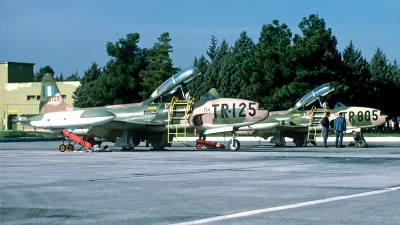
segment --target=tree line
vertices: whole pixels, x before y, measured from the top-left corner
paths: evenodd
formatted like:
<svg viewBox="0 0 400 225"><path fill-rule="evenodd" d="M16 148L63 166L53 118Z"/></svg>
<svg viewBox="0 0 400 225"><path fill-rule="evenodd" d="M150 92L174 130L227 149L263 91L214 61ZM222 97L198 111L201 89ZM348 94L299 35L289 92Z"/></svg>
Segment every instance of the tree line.
<svg viewBox="0 0 400 225"><path fill-rule="evenodd" d="M247 32L243 31L232 47L224 39L220 42L213 36L206 52L207 56L194 57L193 65L199 68L203 75L188 85L187 89L197 98L210 89L216 87L221 97L250 99L262 103L271 110L279 110L291 108L303 95L312 89L324 83L331 82L335 88L334 92L324 98L332 107L338 100L347 105L371 107L383 110L392 118L400 114L399 110L400 88L400 70L396 60L390 63L380 48L377 48L371 60L367 60L351 41L341 53L337 48L337 40L330 28L326 28L325 21L316 14L311 14L299 23L301 34L293 34L285 23L280 24L278 20L273 20L271 24L263 25L257 43L247 36ZM140 37L139 33L132 33L114 43L108 42L106 46L107 53L111 58L104 67L100 67L95 62L84 72L84 76L80 80L81 84L74 93L74 107L88 107L115 104L138 102L145 100L161 83L182 69L173 66L169 53L173 51L170 41L169 33L165 32L157 39L152 48L139 49L138 44ZM39 77L44 72L39 70L35 77Z"/></svg>

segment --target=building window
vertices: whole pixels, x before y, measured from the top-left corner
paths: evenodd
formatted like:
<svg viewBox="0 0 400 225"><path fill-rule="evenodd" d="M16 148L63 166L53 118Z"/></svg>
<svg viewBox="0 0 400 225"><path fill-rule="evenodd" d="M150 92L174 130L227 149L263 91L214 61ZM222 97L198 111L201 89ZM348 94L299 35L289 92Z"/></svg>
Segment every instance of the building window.
<svg viewBox="0 0 400 225"><path fill-rule="evenodd" d="M62 95L62 99L65 100L66 100L66 95Z"/></svg>
<svg viewBox="0 0 400 225"><path fill-rule="evenodd" d="M40 100L40 97L42 96L38 95L36 96L36 100Z"/></svg>
<svg viewBox="0 0 400 225"><path fill-rule="evenodd" d="M35 100L36 100L36 96L32 95L28 95L27 98L28 101Z"/></svg>

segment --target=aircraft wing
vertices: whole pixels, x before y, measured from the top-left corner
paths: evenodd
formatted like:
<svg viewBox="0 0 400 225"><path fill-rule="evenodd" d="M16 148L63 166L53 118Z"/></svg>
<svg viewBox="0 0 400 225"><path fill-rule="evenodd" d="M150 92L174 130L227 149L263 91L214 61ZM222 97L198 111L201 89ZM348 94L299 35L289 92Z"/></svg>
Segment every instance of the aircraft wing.
<svg viewBox="0 0 400 225"><path fill-rule="evenodd" d="M267 119L259 123L244 127L239 128L239 134L246 135L259 136L265 138L272 136L277 132L301 132L308 129L308 125L306 124L296 124L288 122L284 122L277 120L273 118L267 118Z"/></svg>
<svg viewBox="0 0 400 225"><path fill-rule="evenodd" d="M125 130L138 131L142 131L147 132L145 131L154 132L161 132L166 130L165 123L154 122L124 121L114 121L116 120L97 126L92 126L88 131L89 134L100 137L110 140L114 140L119 136L120 136L124 129Z"/></svg>
<svg viewBox="0 0 400 225"><path fill-rule="evenodd" d="M223 127L222 127L210 129L205 130L205 132L203 133L208 134L223 133L230 132L234 129L233 126L225 126Z"/></svg>

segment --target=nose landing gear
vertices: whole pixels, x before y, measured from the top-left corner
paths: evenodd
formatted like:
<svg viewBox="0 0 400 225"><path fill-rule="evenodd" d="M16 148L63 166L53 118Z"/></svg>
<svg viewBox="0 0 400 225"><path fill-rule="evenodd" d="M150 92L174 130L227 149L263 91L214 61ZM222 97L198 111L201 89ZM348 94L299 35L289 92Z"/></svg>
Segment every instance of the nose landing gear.
<svg viewBox="0 0 400 225"><path fill-rule="evenodd" d="M238 151L240 148L240 142L236 139L237 135L235 131L231 132L232 134L232 138L228 143L228 148L232 151Z"/></svg>

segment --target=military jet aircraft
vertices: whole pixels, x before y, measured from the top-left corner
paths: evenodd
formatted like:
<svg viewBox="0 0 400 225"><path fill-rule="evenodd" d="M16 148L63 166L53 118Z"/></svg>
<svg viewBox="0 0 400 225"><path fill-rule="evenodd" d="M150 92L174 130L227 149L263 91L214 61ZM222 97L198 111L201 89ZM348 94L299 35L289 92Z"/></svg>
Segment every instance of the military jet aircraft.
<svg viewBox="0 0 400 225"><path fill-rule="evenodd" d="M282 111L271 111L268 118L259 123L244 127L239 128L238 135L247 136L258 136L266 139L272 136L271 143L278 147L286 145L284 137L292 138L295 146L303 146L310 142L316 146L315 139L317 135L321 133L322 129L320 122L325 115L326 110L330 112L330 127L329 131L333 133L333 125L334 121L339 115L339 113L343 113L346 123L347 130L350 130L380 126L386 122L387 115L380 110L366 107L346 106L339 102L333 108L329 108L327 103L321 103L320 98L334 90L330 83L326 83L312 90L300 99L293 108ZM314 107L310 109L305 108L319 99L320 108Z"/></svg>
<svg viewBox="0 0 400 225"><path fill-rule="evenodd" d="M75 108L67 105L62 98L56 83L51 74L45 75L42 80L41 100L39 108L40 114L19 122L24 125L33 126L37 132L44 132L62 134L89 149L94 145L94 140L85 141L76 135L98 137L115 142L115 146L125 149L132 149L144 140L150 143L155 151L164 149L173 139L183 135L185 140L186 133L195 129L204 130L208 133L231 132L233 135L228 147L233 150L239 150L240 144L236 137L235 133L241 126L249 126L259 122L268 117L268 112L263 105L249 100L225 98L214 98L206 97L195 101L193 97L184 100L183 86L202 75L196 67L191 67L172 76L162 84L151 94L150 98L140 103L125 104L91 108ZM163 98L171 97L179 88L182 92L182 97L174 96L170 102L163 102ZM59 146L59 151L65 151L66 147L70 151L74 151L74 146L70 143L67 147L64 143Z"/></svg>

